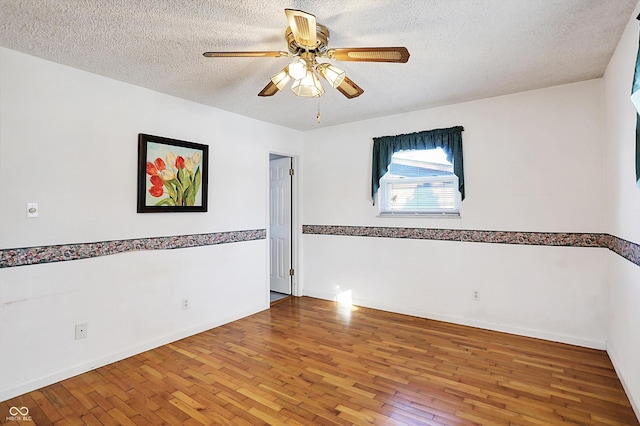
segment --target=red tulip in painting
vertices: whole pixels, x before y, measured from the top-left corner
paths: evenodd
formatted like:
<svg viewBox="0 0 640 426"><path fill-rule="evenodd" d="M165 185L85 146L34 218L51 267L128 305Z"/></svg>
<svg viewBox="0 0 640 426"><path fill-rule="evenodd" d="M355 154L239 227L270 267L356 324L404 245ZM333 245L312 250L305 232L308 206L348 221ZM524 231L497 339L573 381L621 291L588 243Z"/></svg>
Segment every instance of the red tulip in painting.
<svg viewBox="0 0 640 426"><path fill-rule="evenodd" d="M189 157L177 156L171 152L167 152L165 159L157 158L152 162L146 162L146 172L150 177L151 186L148 192L154 197L159 198L166 194L167 197L161 199L154 205L159 206L193 206L201 183L201 173L200 169L201 155L197 150Z"/></svg>

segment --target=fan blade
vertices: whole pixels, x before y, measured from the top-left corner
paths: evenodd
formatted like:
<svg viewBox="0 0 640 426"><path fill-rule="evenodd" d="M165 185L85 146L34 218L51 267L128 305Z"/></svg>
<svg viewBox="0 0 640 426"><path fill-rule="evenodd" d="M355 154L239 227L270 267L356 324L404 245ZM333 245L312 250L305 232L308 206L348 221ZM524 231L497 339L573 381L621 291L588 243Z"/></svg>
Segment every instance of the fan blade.
<svg viewBox="0 0 640 426"><path fill-rule="evenodd" d="M276 94L279 90L277 86L271 81L269 81L269 82L262 90L258 95L258 96L265 97L272 96Z"/></svg>
<svg viewBox="0 0 640 426"><path fill-rule="evenodd" d="M289 24L295 40L301 47L310 50L316 49L317 45L316 33L317 31L316 19L314 15L299 10L291 9L285 9L285 13L289 22Z"/></svg>
<svg viewBox="0 0 640 426"><path fill-rule="evenodd" d="M208 57L276 57L289 56L288 52L280 51L246 51L244 52L207 52L203 53L203 56Z"/></svg>
<svg viewBox="0 0 640 426"><path fill-rule="evenodd" d="M410 55L408 51L405 47L366 47L364 48L348 48L328 49L326 56L332 59L343 61L379 62L407 63Z"/></svg>
<svg viewBox="0 0 640 426"><path fill-rule="evenodd" d="M345 77L343 81L336 89L340 91L344 96L350 99L360 96L364 91L360 87L347 77Z"/></svg>

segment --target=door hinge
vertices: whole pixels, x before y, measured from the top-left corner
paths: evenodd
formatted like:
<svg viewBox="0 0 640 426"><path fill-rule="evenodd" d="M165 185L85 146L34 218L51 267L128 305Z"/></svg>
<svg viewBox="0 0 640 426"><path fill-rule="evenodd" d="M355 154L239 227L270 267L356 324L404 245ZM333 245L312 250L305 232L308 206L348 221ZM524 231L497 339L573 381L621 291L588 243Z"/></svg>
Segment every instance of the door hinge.
<svg viewBox="0 0 640 426"><path fill-rule="evenodd" d="M289 275L292 276L294 276L295 272L294 269L290 269L289 271Z"/></svg>
<svg viewBox="0 0 640 426"><path fill-rule="evenodd" d="M294 176L294 169L290 168L292 169L289 169L289 174L290 176Z"/></svg>

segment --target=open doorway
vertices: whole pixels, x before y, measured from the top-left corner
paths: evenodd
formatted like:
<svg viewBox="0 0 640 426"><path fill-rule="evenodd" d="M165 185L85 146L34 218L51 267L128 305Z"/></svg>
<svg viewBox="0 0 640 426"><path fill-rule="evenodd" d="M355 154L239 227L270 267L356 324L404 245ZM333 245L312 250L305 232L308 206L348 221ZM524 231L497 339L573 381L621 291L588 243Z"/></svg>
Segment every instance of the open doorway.
<svg viewBox="0 0 640 426"><path fill-rule="evenodd" d="M293 294L293 282L295 271L293 265L293 199L292 195L293 183L293 158L283 155L269 154L269 219L270 301L271 305L289 297Z"/></svg>

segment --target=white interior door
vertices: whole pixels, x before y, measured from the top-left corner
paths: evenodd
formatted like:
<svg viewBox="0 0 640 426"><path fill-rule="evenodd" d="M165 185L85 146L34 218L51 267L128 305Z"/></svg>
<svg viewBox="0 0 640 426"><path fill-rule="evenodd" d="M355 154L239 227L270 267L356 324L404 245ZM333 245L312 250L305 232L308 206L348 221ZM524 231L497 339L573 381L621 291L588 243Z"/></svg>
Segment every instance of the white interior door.
<svg viewBox="0 0 640 426"><path fill-rule="evenodd" d="M270 174L270 246L270 290L291 295L291 278L290 274L291 264L291 196L292 178L290 174L291 166L291 158L285 157L270 160L269 170Z"/></svg>

